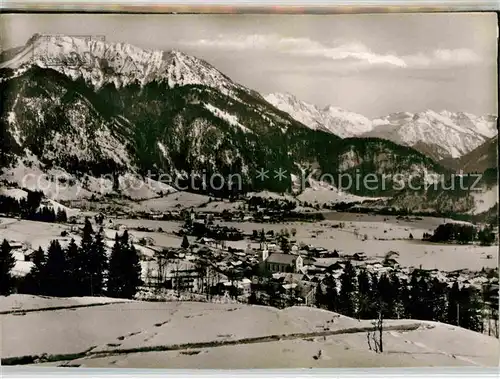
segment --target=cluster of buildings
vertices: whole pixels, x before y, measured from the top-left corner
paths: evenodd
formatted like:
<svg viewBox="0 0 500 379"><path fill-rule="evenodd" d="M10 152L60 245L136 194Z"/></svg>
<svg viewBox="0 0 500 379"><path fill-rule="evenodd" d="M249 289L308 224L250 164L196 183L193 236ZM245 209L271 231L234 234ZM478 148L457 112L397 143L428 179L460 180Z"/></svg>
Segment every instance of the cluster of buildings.
<svg viewBox="0 0 500 379"><path fill-rule="evenodd" d="M282 251L276 239L258 243L258 247L249 242L245 248L233 247L225 241L221 241L208 237L200 237L187 248L171 248L157 254L149 263L156 276L161 272L161 280L153 283L174 291L216 295L230 294L232 298L237 298L241 301L247 301L254 290L263 284L274 285L276 291L286 293L292 290L297 302L305 305L314 300L311 294L318 284L330 276L338 280L343 272L347 260L357 269L362 268L370 273L380 275L394 273L401 279L409 282L413 268L401 267L397 262L398 252L391 252L384 258L368 258L364 253L346 254L337 250L332 251L322 248L294 243L292 240L290 251L286 253ZM481 273L464 270L448 273L436 269L428 271L429 276L451 284L457 281L463 285L473 285L479 288L487 284L498 285L498 278L487 278Z"/></svg>

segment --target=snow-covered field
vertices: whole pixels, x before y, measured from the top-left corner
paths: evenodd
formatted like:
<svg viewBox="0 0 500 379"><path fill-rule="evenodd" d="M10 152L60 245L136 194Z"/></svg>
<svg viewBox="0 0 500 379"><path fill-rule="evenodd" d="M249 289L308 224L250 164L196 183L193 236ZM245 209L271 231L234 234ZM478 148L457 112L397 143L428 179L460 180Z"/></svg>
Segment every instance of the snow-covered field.
<svg viewBox="0 0 500 379"><path fill-rule="evenodd" d="M76 354L70 358L61 358L46 365L72 364L95 367L233 368L416 366L435 366L468 365L489 366L498 365L499 344L497 339L449 325L411 320L387 320L384 336L384 353L378 354L369 350L366 337L367 330L372 328L369 320L360 321L315 308L297 307L280 310L268 307L228 304L215 304L190 302L150 303L137 301L97 306L1 315L3 328L2 355L4 359L29 355L46 355ZM51 303L73 305L73 299L18 299L18 295L0 298L0 308L10 309L16 304L45 306ZM321 349L321 358L313 358ZM87 299L89 304L99 299Z"/></svg>
<svg viewBox="0 0 500 379"><path fill-rule="evenodd" d="M46 250L49 245L51 240L58 239L63 244L68 243L73 236L77 242L79 239L76 234L71 234L66 237L62 237L61 233L70 229L69 225L42 222L4 218L0 218L0 240L6 239L9 241L15 241L24 244L28 249L29 247L36 249L40 246Z"/></svg>
<svg viewBox="0 0 500 379"><path fill-rule="evenodd" d="M172 186L153 180L149 178L143 179L136 175L126 174L119 177L119 188L121 193L126 195L133 199L139 199L137 200L155 198L162 194L172 193L177 191Z"/></svg>
<svg viewBox="0 0 500 379"><path fill-rule="evenodd" d="M359 342L363 343L366 338L364 334L348 334L340 336L321 338L251 344L247 345L225 346L207 349L197 349L181 351L175 351L138 353L106 357L75 360L71 364L79 364L83 367L135 368L139 367L150 368L164 368L231 369L262 369L285 368L346 368L439 366L444 367L470 365L476 365L467 361L468 357L461 357L453 358L450 354L435 352L426 346L420 348L398 337L386 336L386 344L393 347L394 351L386 354L376 354L363 348L357 347ZM409 345L416 350L409 353L402 351L395 351L400 347L408 349ZM323 352L321 358L316 360L315 357L319 351ZM487 366L494 366L491 362ZM487 360L494 362L492 358Z"/></svg>
<svg viewBox="0 0 500 379"><path fill-rule="evenodd" d="M178 211L184 208L197 207L209 201L209 196L179 191L181 192L174 192L160 198L150 199L131 204L131 208L136 211L154 211L159 212L174 211Z"/></svg>
<svg viewBox="0 0 500 379"><path fill-rule="evenodd" d="M41 310L49 308L68 308L89 305L103 304L121 302L131 302L132 300L108 298L104 297L82 297L60 298L47 297L19 294L8 296L0 296L0 313L17 312L29 310Z"/></svg>

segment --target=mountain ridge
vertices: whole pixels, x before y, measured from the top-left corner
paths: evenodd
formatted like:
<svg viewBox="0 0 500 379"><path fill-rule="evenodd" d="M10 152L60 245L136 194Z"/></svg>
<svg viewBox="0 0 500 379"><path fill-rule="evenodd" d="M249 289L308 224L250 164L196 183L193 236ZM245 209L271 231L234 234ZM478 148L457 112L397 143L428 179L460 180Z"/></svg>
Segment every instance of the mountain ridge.
<svg viewBox="0 0 500 379"><path fill-rule="evenodd" d="M11 59L0 64L0 68L10 68L21 72L31 65L35 64L43 68L51 68L64 74L74 79L81 78L90 83L97 89L109 83L113 83L117 88L136 82L143 86L151 82L166 82L170 88L177 85L200 84L207 84L229 94L235 89L244 90L244 87L234 82L227 76L202 59L192 57L174 49L167 51L143 49L127 43L118 42L110 43L98 37L76 37L61 35L47 35L35 34L28 41L21 52Z"/></svg>
<svg viewBox="0 0 500 379"><path fill-rule="evenodd" d="M350 137L375 137L393 141L399 144L412 147L438 161L447 158L457 158L468 153L497 134L496 125L496 117L492 115L477 116L466 112L452 112L444 110L439 112L428 110L414 113L406 112L400 112L392 113L386 116L375 118L371 120L359 114L328 106L322 109L312 104L300 100L290 94L271 93L265 96L266 100L278 108L288 113L294 118L312 129L328 131L343 138ZM329 114L328 109L336 109L335 114Z"/></svg>
<svg viewBox="0 0 500 379"><path fill-rule="evenodd" d="M289 114L298 121L313 129L322 130L335 134L342 138L355 136L367 132L371 130L370 120L363 116L337 107L329 106L322 108L317 107L317 106L300 100L295 96L289 93L273 93L263 96L267 101L279 109ZM346 126L355 130L347 130Z"/></svg>

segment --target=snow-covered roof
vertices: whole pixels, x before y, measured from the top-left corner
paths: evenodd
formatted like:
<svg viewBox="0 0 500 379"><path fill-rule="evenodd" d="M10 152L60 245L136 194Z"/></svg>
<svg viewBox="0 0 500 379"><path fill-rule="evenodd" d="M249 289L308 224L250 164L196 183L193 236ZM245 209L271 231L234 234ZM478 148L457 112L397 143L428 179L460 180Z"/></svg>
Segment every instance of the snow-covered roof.
<svg viewBox="0 0 500 379"><path fill-rule="evenodd" d="M289 265L294 264L295 260L296 260L297 256L288 254L277 253L273 253L267 258L267 262L272 263L281 264L285 264Z"/></svg>

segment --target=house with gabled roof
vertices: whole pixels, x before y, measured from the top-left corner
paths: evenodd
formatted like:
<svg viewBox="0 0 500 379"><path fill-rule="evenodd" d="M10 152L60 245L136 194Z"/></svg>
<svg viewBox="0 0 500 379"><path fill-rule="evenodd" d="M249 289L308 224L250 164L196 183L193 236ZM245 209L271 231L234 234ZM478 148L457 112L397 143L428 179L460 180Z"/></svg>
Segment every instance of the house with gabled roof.
<svg viewBox="0 0 500 379"><path fill-rule="evenodd" d="M286 273L297 272L297 265L303 265L303 257L289 254L277 253L272 253L264 262L265 266L267 270L274 273L279 272Z"/></svg>
<svg viewBox="0 0 500 379"><path fill-rule="evenodd" d="M285 273L302 272L304 265L311 264L311 260L300 255L287 254L281 253L272 253L265 259L263 259L263 263L268 271L275 273L278 272Z"/></svg>

